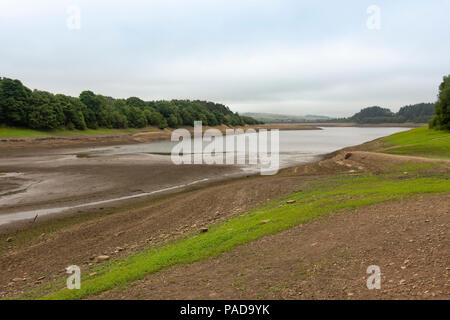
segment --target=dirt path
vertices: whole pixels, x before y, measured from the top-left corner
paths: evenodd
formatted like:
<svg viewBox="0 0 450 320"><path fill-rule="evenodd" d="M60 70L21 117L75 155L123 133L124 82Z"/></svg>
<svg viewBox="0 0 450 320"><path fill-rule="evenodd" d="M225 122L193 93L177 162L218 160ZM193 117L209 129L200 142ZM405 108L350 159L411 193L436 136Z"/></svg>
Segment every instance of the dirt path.
<svg viewBox="0 0 450 320"><path fill-rule="evenodd" d="M431 298L436 299L448 299L450 295L449 271L450 251L448 232L450 221L450 194L374 205L354 211L321 218L277 234L265 237L226 253L215 259L171 268L167 271L148 276L123 291L117 290L105 293L96 298L109 299L387 299ZM371 265L378 265L381 270L381 290L368 290L366 286L366 268Z"/></svg>

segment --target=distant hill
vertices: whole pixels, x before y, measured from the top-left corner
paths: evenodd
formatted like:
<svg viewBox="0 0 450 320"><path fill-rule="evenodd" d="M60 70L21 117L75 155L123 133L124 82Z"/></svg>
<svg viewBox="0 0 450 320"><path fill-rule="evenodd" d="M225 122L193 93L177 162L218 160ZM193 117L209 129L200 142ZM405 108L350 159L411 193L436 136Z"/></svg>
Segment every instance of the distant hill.
<svg viewBox="0 0 450 320"><path fill-rule="evenodd" d="M330 120L331 118L326 116L312 115L299 116L295 115L287 115L268 113L253 113L247 112L249 113L242 113L242 116L247 116L262 122L267 123L297 123L302 122L323 121Z"/></svg>
<svg viewBox="0 0 450 320"><path fill-rule="evenodd" d="M354 122L362 124L396 123L428 123L429 120L432 119L435 113L435 107L434 103L420 103L416 104L403 106L396 114L389 109L378 106L373 106L361 109L359 112L350 117L344 118L332 118L327 116L311 115L300 116L296 115L287 115L268 113L243 113L242 116L246 117L250 117L258 121L261 121L265 123L290 123L313 122Z"/></svg>
<svg viewBox="0 0 450 320"><path fill-rule="evenodd" d="M384 108L377 106L368 107L363 109L359 112L349 118L339 119L342 122L352 122L369 124L384 123L403 123L407 122L416 123L426 123L435 115L435 107L433 103L421 103L402 107L397 113L393 113L390 109Z"/></svg>

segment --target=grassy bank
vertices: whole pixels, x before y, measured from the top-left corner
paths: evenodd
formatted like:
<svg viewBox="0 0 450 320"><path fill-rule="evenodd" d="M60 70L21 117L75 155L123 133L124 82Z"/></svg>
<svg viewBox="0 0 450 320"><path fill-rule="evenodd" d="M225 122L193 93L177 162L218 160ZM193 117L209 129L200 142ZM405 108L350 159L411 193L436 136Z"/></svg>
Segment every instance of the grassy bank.
<svg viewBox="0 0 450 320"><path fill-rule="evenodd" d="M393 154L402 155L411 155L425 157L450 159L450 132L446 131L440 131L428 129L427 127L423 127L407 131L397 133L387 137L383 138L383 140L388 148L382 152Z"/></svg>
<svg viewBox="0 0 450 320"><path fill-rule="evenodd" d="M153 127L149 127L144 129L137 129L133 128L125 129L108 129L102 128L94 130L92 129L82 130L65 130L63 129L46 131L23 128L4 127L0 127L0 139L15 138L36 138L41 137L64 136L85 135L108 134L131 133L142 131L157 130Z"/></svg>
<svg viewBox="0 0 450 320"><path fill-rule="evenodd" d="M201 234L193 234L182 240L133 255L122 261L112 263L98 272L95 278L83 278L81 290L69 290L65 289L43 297L47 299L77 299L97 294L116 287L125 285L146 275L177 264L189 263L216 256L235 247L257 239L263 236L281 231L320 216L340 210L349 210L380 202L413 196L419 194L450 192L450 175L423 175L419 169L416 174L404 180L402 172L404 168L398 167L399 173L377 176L368 175L358 176L338 176L310 183L306 189L241 216L211 227L208 232ZM292 204L286 204L287 199L297 200Z"/></svg>

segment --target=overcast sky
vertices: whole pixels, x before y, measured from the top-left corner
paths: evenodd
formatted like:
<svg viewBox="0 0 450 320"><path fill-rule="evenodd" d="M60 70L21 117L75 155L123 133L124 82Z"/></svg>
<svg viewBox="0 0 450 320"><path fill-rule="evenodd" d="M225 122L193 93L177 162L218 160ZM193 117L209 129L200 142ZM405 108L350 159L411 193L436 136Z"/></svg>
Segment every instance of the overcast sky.
<svg viewBox="0 0 450 320"><path fill-rule="evenodd" d="M302 115L311 114L347 116L366 106L380 105L396 111L403 105L421 102L434 102L443 75L450 73L450 0L418 1L322 1L216 0L90 1L0 0L0 76L20 79L27 87L78 96L81 91L88 89L100 94L121 98L137 96L145 100L162 99L204 99L227 104L235 112L267 112ZM379 21L375 11L366 12L371 4L379 7Z"/></svg>

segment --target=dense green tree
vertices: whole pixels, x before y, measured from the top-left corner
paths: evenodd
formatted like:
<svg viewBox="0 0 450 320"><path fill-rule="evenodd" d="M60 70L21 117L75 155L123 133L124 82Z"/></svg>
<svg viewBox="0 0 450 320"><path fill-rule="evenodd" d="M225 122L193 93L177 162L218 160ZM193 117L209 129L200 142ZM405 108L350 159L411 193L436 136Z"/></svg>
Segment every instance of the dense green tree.
<svg viewBox="0 0 450 320"><path fill-rule="evenodd" d="M22 83L18 80L12 80L4 77L0 83L0 123L4 123L13 126L26 126L28 121L28 114L30 110L30 106L31 90L22 85Z"/></svg>
<svg viewBox="0 0 450 320"><path fill-rule="evenodd" d="M374 107L369 107L362 109L351 118L354 121L359 123L363 123L367 121L366 119L373 119L375 118L380 120L377 121L384 121L391 122L391 118L393 118L394 114L391 110L377 106L372 106Z"/></svg>
<svg viewBox="0 0 450 320"><path fill-rule="evenodd" d="M176 114L171 114L167 119L167 123L169 127L176 128L178 125L178 120L176 116L174 115Z"/></svg>
<svg viewBox="0 0 450 320"><path fill-rule="evenodd" d="M29 114L29 127L35 129L56 129L62 127L64 124L64 116L61 110L57 106L53 106L48 104L44 104L32 109L34 110Z"/></svg>
<svg viewBox="0 0 450 320"><path fill-rule="evenodd" d="M420 123L426 123L434 116L434 105L430 103L419 103L419 104L404 106L396 113L394 113L389 109L376 106L360 109L362 110L349 118L333 119L327 120L330 122L351 122L371 124L388 123L403 123L407 122Z"/></svg>
<svg viewBox="0 0 450 320"><path fill-rule="evenodd" d="M159 127L163 125L163 122L164 118L162 114L156 111L153 111L152 113L151 111L148 120L149 118L149 123L154 126Z"/></svg>
<svg viewBox="0 0 450 320"><path fill-rule="evenodd" d="M111 115L111 123L112 127L117 129L120 128L127 128L128 126L128 124L127 117L123 114L116 110L117 111L113 111Z"/></svg>
<svg viewBox="0 0 450 320"><path fill-rule="evenodd" d="M165 118L164 117L158 127L161 129L167 128L168 126L167 119Z"/></svg>
<svg viewBox="0 0 450 320"><path fill-rule="evenodd" d="M22 85L21 81L4 78L0 78L0 124L28 127L38 129L51 129L62 128L83 130L87 128L96 129L100 127L109 128L125 128L129 127L142 128L149 124L163 129L169 126L173 128L183 125L192 126L198 119L205 125L213 126L222 124L233 125L255 124L255 120L249 117L242 117L232 111L224 105L211 102L183 100L159 101L150 101L146 102L136 97L131 97L125 100L99 95L91 91L82 91L78 98L36 90L32 91Z"/></svg>
<svg viewBox="0 0 450 320"><path fill-rule="evenodd" d="M194 125L195 115L194 116L194 111L189 108L183 108L181 112L181 116L183 121L183 125L192 126Z"/></svg>
<svg viewBox="0 0 450 320"><path fill-rule="evenodd" d="M127 115L128 123L130 127L137 128L142 128L148 125L147 120L145 115L143 111L137 107L129 107Z"/></svg>
<svg viewBox="0 0 450 320"><path fill-rule="evenodd" d="M443 77L443 82L440 84L439 89L438 100L435 105L435 111L436 115L430 122L430 127L441 130L450 130L450 75Z"/></svg>
<svg viewBox="0 0 450 320"><path fill-rule="evenodd" d="M139 98L135 97L131 97L126 100L126 103L128 106L135 107L143 109L146 105L146 103L142 100Z"/></svg>
<svg viewBox="0 0 450 320"><path fill-rule="evenodd" d="M409 105L403 107L397 112L396 116L399 120L395 122L409 122L422 123L426 123L434 116L435 112L435 108L434 104L430 103L419 103L421 104Z"/></svg>
<svg viewBox="0 0 450 320"><path fill-rule="evenodd" d="M97 96L91 91L82 91L79 97L82 103L83 103L91 110L96 113L100 111L100 102Z"/></svg>
<svg viewBox="0 0 450 320"><path fill-rule="evenodd" d="M204 113L206 114L205 115L209 126L215 126L219 124L219 123L216 118L214 114L212 112L208 111Z"/></svg>

